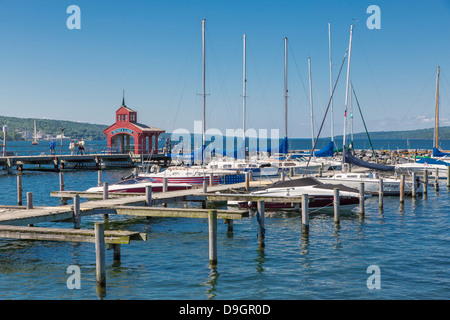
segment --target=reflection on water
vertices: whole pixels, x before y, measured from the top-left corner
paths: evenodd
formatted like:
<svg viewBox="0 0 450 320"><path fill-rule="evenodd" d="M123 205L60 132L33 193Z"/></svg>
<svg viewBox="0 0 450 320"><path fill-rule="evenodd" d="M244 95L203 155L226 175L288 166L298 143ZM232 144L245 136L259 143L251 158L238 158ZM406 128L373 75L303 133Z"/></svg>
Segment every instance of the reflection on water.
<svg viewBox="0 0 450 320"><path fill-rule="evenodd" d="M207 291L206 289L205 294L206 295L208 300L214 299L216 296L216 287L218 283L218 279L220 275L217 269L217 266L210 265L210 271L208 275L208 280L204 283L202 285L207 287Z"/></svg>

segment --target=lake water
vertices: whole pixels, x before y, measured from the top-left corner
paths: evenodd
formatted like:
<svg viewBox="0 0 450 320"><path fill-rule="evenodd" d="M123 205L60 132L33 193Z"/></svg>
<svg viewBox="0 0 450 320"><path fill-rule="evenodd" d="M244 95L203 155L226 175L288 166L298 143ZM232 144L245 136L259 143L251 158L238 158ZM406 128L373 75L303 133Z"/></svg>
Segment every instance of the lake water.
<svg viewBox="0 0 450 320"><path fill-rule="evenodd" d="M111 250L106 251L106 291L99 296L96 284L95 248L91 243L52 242L0 239L0 299L39 299L50 300L73 299L180 300L249 300L340 299L450 299L450 237L449 233L450 215L449 193L443 179L438 194L431 187L427 198L407 199L401 208L398 197L384 197L384 212L379 212L377 196L366 200L366 215L360 219L357 209L344 215L339 227L335 227L332 215L316 213L310 217L310 233L308 238L301 235L301 218L297 216L266 217L266 248L258 249L256 222L255 216L234 221L234 235L227 235L227 225L218 220L218 266L211 269L208 259L208 221L203 219L145 219L110 215L110 222L104 226L108 229L132 230L147 233L147 242L134 242L122 246L121 265L113 265ZM48 193L59 189L58 173L27 171L23 173L23 192L33 192L35 205L59 205L59 199L50 197ZM84 190L97 183L97 171L64 172L66 190ZM0 174L0 205L16 205L16 175L6 175L3 170ZM67 267L77 265L81 272L81 289L69 289ZM103 181L111 183L130 173L131 169L103 171ZM93 229L95 222L103 221L102 216L82 217L81 228ZM73 223L46 223L37 226L73 228ZM380 275L373 283L380 284L380 289L369 289L367 282L372 275ZM377 266L379 273L367 272L370 266Z"/></svg>

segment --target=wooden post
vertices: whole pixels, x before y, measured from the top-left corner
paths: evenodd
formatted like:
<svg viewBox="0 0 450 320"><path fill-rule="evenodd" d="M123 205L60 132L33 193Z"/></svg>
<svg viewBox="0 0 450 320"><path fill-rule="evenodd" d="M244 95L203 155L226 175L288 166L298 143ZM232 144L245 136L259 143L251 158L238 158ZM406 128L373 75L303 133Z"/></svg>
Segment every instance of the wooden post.
<svg viewBox="0 0 450 320"><path fill-rule="evenodd" d="M23 176L19 175L17 177L17 202L18 206L22 206L23 202L23 192L22 181L22 177Z"/></svg>
<svg viewBox="0 0 450 320"><path fill-rule="evenodd" d="M265 205L264 201L257 201L257 211L256 215L257 221L257 226L258 242L259 248L264 248L265 246L265 225L264 221L265 209Z"/></svg>
<svg viewBox="0 0 450 320"><path fill-rule="evenodd" d="M379 209L382 210L383 210L383 180L380 176L379 181L379 191L378 189L379 197Z"/></svg>
<svg viewBox="0 0 450 320"><path fill-rule="evenodd" d="M59 179L60 191L64 191L65 186L64 181L64 174L61 170L59 173Z"/></svg>
<svg viewBox="0 0 450 320"><path fill-rule="evenodd" d="M33 209L33 193L31 192L27 192L27 209Z"/></svg>
<svg viewBox="0 0 450 320"><path fill-rule="evenodd" d="M80 211L80 197L77 193L77 195L73 197L74 209L74 229L80 229L81 218Z"/></svg>
<svg viewBox="0 0 450 320"><path fill-rule="evenodd" d="M308 194L302 194L302 234L306 236L309 235L309 198Z"/></svg>
<svg viewBox="0 0 450 320"><path fill-rule="evenodd" d="M96 271L97 285L101 287L106 287L105 259L105 251L104 228L104 223L95 223L95 241L96 263Z"/></svg>
<svg viewBox="0 0 450 320"><path fill-rule="evenodd" d="M322 177L323 175L323 162L322 162L320 167L319 170L319 177Z"/></svg>
<svg viewBox="0 0 450 320"><path fill-rule="evenodd" d="M435 191L438 192L439 190L439 170L437 167L435 170Z"/></svg>
<svg viewBox="0 0 450 320"><path fill-rule="evenodd" d="M294 176L294 168L289 168L289 176L292 177Z"/></svg>
<svg viewBox="0 0 450 320"><path fill-rule="evenodd" d="M428 191L428 172L425 168L424 172L424 176L423 189L423 196L426 197L428 192L427 189Z"/></svg>
<svg viewBox="0 0 450 320"><path fill-rule="evenodd" d="M209 184L210 186L214 186L214 174L212 173L210 173L209 180Z"/></svg>
<svg viewBox="0 0 450 320"><path fill-rule="evenodd" d="M120 262L121 258L121 245L119 244L112 244L113 252L113 264L116 264Z"/></svg>
<svg viewBox="0 0 450 320"><path fill-rule="evenodd" d="M340 224L340 203L339 188L334 188L334 196L333 200L334 210L334 220L335 224Z"/></svg>
<svg viewBox="0 0 450 320"><path fill-rule="evenodd" d="M250 182L249 173L247 172L245 172L245 187L246 191L249 191L250 187L249 189Z"/></svg>
<svg viewBox="0 0 450 320"><path fill-rule="evenodd" d="M225 219L225 223L227 223L227 233L233 233L233 219Z"/></svg>
<svg viewBox="0 0 450 320"><path fill-rule="evenodd" d="M364 182L361 182L360 185L359 196L360 212L360 216L364 216L365 213L364 200L365 191Z"/></svg>
<svg viewBox="0 0 450 320"><path fill-rule="evenodd" d="M152 196L152 186L146 186L145 189L145 193L146 197L145 204L147 206L151 206Z"/></svg>
<svg viewBox="0 0 450 320"><path fill-rule="evenodd" d="M404 198L405 182L405 176L403 173L400 178L400 203L403 204L404 202Z"/></svg>
<svg viewBox="0 0 450 320"><path fill-rule="evenodd" d="M207 183L206 176L204 176L203 183L203 193L207 193Z"/></svg>
<svg viewBox="0 0 450 320"><path fill-rule="evenodd" d="M168 184L168 179L169 178L165 177L163 179L163 192L167 192L168 191L168 187L167 182Z"/></svg>
<svg viewBox="0 0 450 320"><path fill-rule="evenodd" d="M447 166L447 188L450 188L450 166Z"/></svg>
<svg viewBox="0 0 450 320"><path fill-rule="evenodd" d="M103 184L103 200L109 199L108 198L108 183L106 182L104 183Z"/></svg>
<svg viewBox="0 0 450 320"><path fill-rule="evenodd" d="M412 172L411 183L411 195L414 199L416 196L417 191L416 182L416 173L414 172Z"/></svg>
<svg viewBox="0 0 450 320"><path fill-rule="evenodd" d="M101 187L102 185L102 171L100 170L98 170L98 187Z"/></svg>
<svg viewBox="0 0 450 320"><path fill-rule="evenodd" d="M209 262L212 266L217 264L217 210L210 210L208 211L209 231Z"/></svg>

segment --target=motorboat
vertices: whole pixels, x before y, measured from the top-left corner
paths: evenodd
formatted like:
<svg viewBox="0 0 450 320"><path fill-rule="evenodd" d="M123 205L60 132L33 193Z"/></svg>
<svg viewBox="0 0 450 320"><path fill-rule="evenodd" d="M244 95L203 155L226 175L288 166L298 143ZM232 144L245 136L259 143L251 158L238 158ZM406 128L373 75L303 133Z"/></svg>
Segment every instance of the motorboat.
<svg viewBox="0 0 450 320"><path fill-rule="evenodd" d="M212 174L214 185L220 184L220 179L222 174L232 174L228 171L209 170L202 167L183 167L173 166L167 168L163 171L157 172L144 172L138 173L138 177L148 177L154 179L157 183L162 183L166 177L168 183L177 184L183 183L191 185L202 185L205 178L208 185L210 184L210 178Z"/></svg>
<svg viewBox="0 0 450 320"><path fill-rule="evenodd" d="M218 158L220 159L215 159L208 163L207 168L211 170L222 170L233 171L239 173L251 172L253 177L264 176L273 176L279 174L279 168L271 166L270 163L255 161L250 161L235 159L222 159Z"/></svg>
<svg viewBox="0 0 450 320"><path fill-rule="evenodd" d="M359 190L340 185L325 184L312 177L307 177L300 179L278 182L266 189L249 193L253 196L265 196L282 197L286 198L286 202L265 202L265 208L286 210L293 209L297 209L301 208L301 204L297 204L289 202L289 197L299 197L304 194L308 194L309 199L309 207L322 210L333 210L334 206L334 188L339 188L339 202L341 210L350 210L359 205ZM257 204L256 201L243 202L237 201L228 201L228 205L237 205L243 208L256 208ZM364 200L371 196L365 193Z"/></svg>
<svg viewBox="0 0 450 320"><path fill-rule="evenodd" d="M108 186L108 192L138 193L144 193L147 186L152 186L152 192L163 192L163 182L159 182L155 179L148 177L133 177L124 180L117 183L112 184ZM167 191L186 190L192 188L192 185L185 183L173 183L167 182ZM101 186L99 187L92 187L86 190L88 192L99 192L103 191L103 187Z"/></svg>
<svg viewBox="0 0 450 320"><path fill-rule="evenodd" d="M378 194L379 190L379 180L381 177L377 172L361 173L345 172L347 173L339 173L329 177L323 177L317 178L320 182L328 184L338 185L338 184L359 190L361 182L364 183L364 193ZM400 178L390 177L382 177L383 181L383 194L389 196L396 196L400 195L400 186L401 182ZM407 195L412 193L412 182L405 179L404 193ZM416 185L416 194L421 194L423 189L418 177L414 182Z"/></svg>

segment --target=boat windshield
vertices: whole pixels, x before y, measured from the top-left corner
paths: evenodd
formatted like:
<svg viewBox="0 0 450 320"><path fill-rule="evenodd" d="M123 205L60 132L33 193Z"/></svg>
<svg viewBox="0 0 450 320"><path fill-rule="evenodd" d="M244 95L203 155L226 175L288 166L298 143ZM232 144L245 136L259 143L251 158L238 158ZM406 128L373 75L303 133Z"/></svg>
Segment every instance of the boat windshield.
<svg viewBox="0 0 450 320"><path fill-rule="evenodd" d="M116 185L126 185L144 183L152 183L157 182L156 180L150 177L139 177L135 178L129 179L116 183Z"/></svg>

